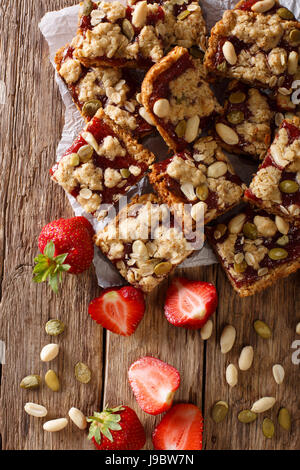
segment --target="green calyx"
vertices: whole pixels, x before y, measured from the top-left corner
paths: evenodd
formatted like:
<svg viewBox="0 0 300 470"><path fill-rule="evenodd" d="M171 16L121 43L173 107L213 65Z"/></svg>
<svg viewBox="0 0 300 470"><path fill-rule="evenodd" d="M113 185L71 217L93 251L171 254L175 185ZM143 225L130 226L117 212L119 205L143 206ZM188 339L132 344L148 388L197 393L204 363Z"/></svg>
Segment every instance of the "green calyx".
<svg viewBox="0 0 300 470"><path fill-rule="evenodd" d="M100 413L96 411L92 417L87 418L87 421L91 423L89 430L88 439L94 438L97 444L101 445L101 434L102 434L113 443L113 438L110 431L118 431L122 429L119 423L121 420L121 416L117 413L125 409L124 407L120 406L113 409L107 408Z"/></svg>
<svg viewBox="0 0 300 470"><path fill-rule="evenodd" d="M59 284L62 280L62 273L70 270L71 266L68 264L64 264L65 261L68 255L68 253L57 255L59 256L54 257L55 250L55 246L53 241L49 241L46 246L43 254L39 254L34 260L35 264L33 271L34 274L33 281L37 283L42 283L48 279L49 284L54 292L57 293L58 292Z"/></svg>

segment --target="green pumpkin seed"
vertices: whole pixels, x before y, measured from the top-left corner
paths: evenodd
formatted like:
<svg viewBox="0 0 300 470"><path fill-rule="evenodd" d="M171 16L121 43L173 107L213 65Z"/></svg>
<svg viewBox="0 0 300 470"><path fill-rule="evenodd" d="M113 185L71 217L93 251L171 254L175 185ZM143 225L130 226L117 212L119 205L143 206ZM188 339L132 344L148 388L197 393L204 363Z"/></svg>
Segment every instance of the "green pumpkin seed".
<svg viewBox="0 0 300 470"><path fill-rule="evenodd" d="M89 161L92 157L94 151L92 147L89 145L84 145L78 150L78 154L80 158L81 162L85 163Z"/></svg>
<svg viewBox="0 0 300 470"><path fill-rule="evenodd" d="M192 56L192 57L197 58L203 59L204 57L204 52L200 50L197 46L192 46L189 50L189 51Z"/></svg>
<svg viewBox="0 0 300 470"><path fill-rule="evenodd" d="M52 370L49 370L45 375L45 382L48 387L54 392L58 392L60 388L60 385L59 380L56 373Z"/></svg>
<svg viewBox="0 0 300 470"><path fill-rule="evenodd" d="M245 272L248 266L246 261L244 260L240 263L234 263L234 268L235 272L240 274Z"/></svg>
<svg viewBox="0 0 300 470"><path fill-rule="evenodd" d="M257 418L257 414L253 412L250 410L242 410L238 415L238 420L241 422L245 424L248 424L254 422Z"/></svg>
<svg viewBox="0 0 300 470"><path fill-rule="evenodd" d="M263 421L262 427L263 433L266 438L270 439L274 436L275 430L274 424L272 420L268 418L265 418Z"/></svg>
<svg viewBox="0 0 300 470"><path fill-rule="evenodd" d="M284 235L278 239L276 243L281 246L284 246L288 244L289 242L289 237L286 235Z"/></svg>
<svg viewBox="0 0 300 470"><path fill-rule="evenodd" d="M268 254L269 258L276 261L278 260L282 260L288 257L288 253L285 249L281 248L274 248L270 250Z"/></svg>
<svg viewBox="0 0 300 470"><path fill-rule="evenodd" d="M129 20L125 18L122 23L122 28L123 32L129 41L130 41L133 39L134 35L134 29Z"/></svg>
<svg viewBox="0 0 300 470"><path fill-rule="evenodd" d="M192 13L188 10L185 10L181 12L177 17L178 20L183 20Z"/></svg>
<svg viewBox="0 0 300 470"><path fill-rule="evenodd" d="M292 194L298 191L299 189L299 185L296 181L290 180L285 180L280 183L279 187L282 193Z"/></svg>
<svg viewBox="0 0 300 470"><path fill-rule="evenodd" d="M246 94L240 91L236 91L238 92L233 92L229 97L229 101L233 104L239 104L243 103L246 99Z"/></svg>
<svg viewBox="0 0 300 470"><path fill-rule="evenodd" d="M245 236L249 239L253 240L257 239L258 233L256 226L252 223L248 222L244 224L243 228L243 232Z"/></svg>
<svg viewBox="0 0 300 470"><path fill-rule="evenodd" d="M63 333L65 327L64 323L59 320L51 319L53 320L50 320L46 323L45 328L47 334L53 336L57 336Z"/></svg>
<svg viewBox="0 0 300 470"><path fill-rule="evenodd" d="M299 29L295 29L291 31L289 37L290 41L297 44L300 44L300 31Z"/></svg>
<svg viewBox="0 0 300 470"><path fill-rule="evenodd" d="M217 70L222 73L225 73L227 70L227 65L226 61L223 61L223 62L217 65Z"/></svg>
<svg viewBox="0 0 300 470"><path fill-rule="evenodd" d="M232 124L237 125L243 122L244 120L244 114L242 111L234 110L227 115L227 120Z"/></svg>
<svg viewBox="0 0 300 470"><path fill-rule="evenodd" d="M79 362L75 365L75 376L80 383L86 384L90 382L91 378L91 372L88 366L83 363Z"/></svg>
<svg viewBox="0 0 300 470"><path fill-rule="evenodd" d="M178 123L175 129L175 131L176 135L180 138L183 138L185 134L187 125L185 120L183 120Z"/></svg>
<svg viewBox="0 0 300 470"><path fill-rule="evenodd" d="M158 264L157 264L154 269L154 272L156 276L160 276L168 274L171 270L172 270L173 266L170 262L163 262Z"/></svg>
<svg viewBox="0 0 300 470"><path fill-rule="evenodd" d="M282 8L284 7L280 8L279 8L276 13L280 16L281 19L288 20L292 20L294 19L294 15L291 11L286 8Z"/></svg>
<svg viewBox="0 0 300 470"><path fill-rule="evenodd" d="M200 201L204 201L208 198L209 192L207 185L204 183L200 185L196 188L196 194L197 196Z"/></svg>
<svg viewBox="0 0 300 470"><path fill-rule="evenodd" d="M71 155L70 153L69 159L70 157L70 162L69 160L70 165L74 166L74 167L78 166L80 162L79 155L76 153L72 153Z"/></svg>
<svg viewBox="0 0 300 470"><path fill-rule="evenodd" d="M30 375L23 378L20 384L20 387L27 390L31 390L39 388L42 382L42 380L40 376L38 375Z"/></svg>
<svg viewBox="0 0 300 470"><path fill-rule="evenodd" d="M131 174L129 170L125 168L124 168L120 170L121 176L124 178L128 178Z"/></svg>
<svg viewBox="0 0 300 470"><path fill-rule="evenodd" d="M254 323L254 328L257 334L264 339L268 339L271 338L272 334L272 331L268 325L264 322L260 320L256 320Z"/></svg>
<svg viewBox="0 0 300 470"><path fill-rule="evenodd" d="M93 4L92 0L84 0L82 8L82 15L85 16L89 16L93 9Z"/></svg>
<svg viewBox="0 0 300 470"><path fill-rule="evenodd" d="M289 411L285 408L281 408L278 415L278 422L281 427L287 431L290 431L291 427L291 417Z"/></svg>
<svg viewBox="0 0 300 470"><path fill-rule="evenodd" d="M90 118L94 117L94 116L98 110L102 107L102 105L100 101L96 99L94 99L86 102L83 107L82 110L83 115Z"/></svg>
<svg viewBox="0 0 300 470"><path fill-rule="evenodd" d="M220 401L214 404L212 411L212 417L213 421L217 424L223 421L226 417L228 413L228 405L227 403L223 401Z"/></svg>

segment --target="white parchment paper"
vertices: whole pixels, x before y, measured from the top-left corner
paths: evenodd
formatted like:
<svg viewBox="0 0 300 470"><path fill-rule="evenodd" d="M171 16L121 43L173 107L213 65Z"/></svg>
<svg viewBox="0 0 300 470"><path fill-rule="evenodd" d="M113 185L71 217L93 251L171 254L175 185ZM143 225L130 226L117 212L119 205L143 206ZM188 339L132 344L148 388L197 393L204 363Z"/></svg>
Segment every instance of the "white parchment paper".
<svg viewBox="0 0 300 470"><path fill-rule="evenodd" d="M50 60L55 68L54 57L58 49L70 42L75 35L77 30L79 4L59 11L54 11L46 13L39 25L41 31L49 46ZM56 79L65 107L65 124L62 132L62 136L57 148L56 159L59 160L67 149L71 146L74 140L83 128L85 124L79 112L73 102L66 86L56 73ZM118 286L125 283L124 279L120 276L107 259L101 254L99 249L95 247L94 263L98 280L98 284L102 287ZM222 16L223 12L227 9L233 8L238 0L201 0L201 4L208 27L211 28ZM206 244L201 251L197 251L184 262L180 267L195 267L213 264L217 262L212 250ZM254 171L255 167L250 161L240 159L236 156L229 156L231 161L240 177L245 180L249 179L250 174ZM83 215L88 218L96 230L101 229L102 224L97 222L93 217L85 213L81 207L72 196L68 196L69 200L76 216ZM164 145L159 138L148 138L146 145L155 153L161 156L165 153ZM300 19L300 0L282 0L281 4L287 7L294 12L295 16ZM143 179L137 187L136 192L143 192L147 186L147 179Z"/></svg>

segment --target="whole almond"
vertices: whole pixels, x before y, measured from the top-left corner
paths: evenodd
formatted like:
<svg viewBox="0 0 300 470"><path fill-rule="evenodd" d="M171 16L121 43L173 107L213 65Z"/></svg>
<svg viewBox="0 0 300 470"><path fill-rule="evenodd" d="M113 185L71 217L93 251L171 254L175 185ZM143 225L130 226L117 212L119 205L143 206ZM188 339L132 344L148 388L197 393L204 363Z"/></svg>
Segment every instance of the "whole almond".
<svg viewBox="0 0 300 470"><path fill-rule="evenodd" d="M25 412L30 415L38 418L42 418L46 416L48 412L47 409L43 406L38 404L32 403L28 402L30 403L26 403L24 407Z"/></svg>
<svg viewBox="0 0 300 470"><path fill-rule="evenodd" d="M296 334L299 335L300 335L300 321L296 326Z"/></svg>
<svg viewBox="0 0 300 470"><path fill-rule="evenodd" d="M209 319L206 323L201 329L200 332L202 340L206 340L210 338L212 334L213 328L213 324L212 320Z"/></svg>
<svg viewBox="0 0 300 470"><path fill-rule="evenodd" d="M49 362L55 359L57 356L59 352L59 345L57 344L47 344L42 350L40 354L40 359L44 362Z"/></svg>
<svg viewBox="0 0 300 470"><path fill-rule="evenodd" d="M230 41L226 41L223 46L223 54L227 62L231 65L235 65L237 62L237 57L236 52L234 46Z"/></svg>
<svg viewBox="0 0 300 470"><path fill-rule="evenodd" d="M87 422L86 418L82 412L78 409L74 407L73 407L69 410L69 414L68 412L70 418L73 422L79 429L84 430L87 426Z"/></svg>
<svg viewBox="0 0 300 470"><path fill-rule="evenodd" d="M285 375L285 372L283 366L279 364L275 364L272 369L273 376L276 383L279 385L283 383Z"/></svg>
<svg viewBox="0 0 300 470"><path fill-rule="evenodd" d="M247 346L243 348L240 354L239 361L238 360L239 368L240 370L245 371L251 368L253 361L254 354L253 347L251 346Z"/></svg>
<svg viewBox="0 0 300 470"><path fill-rule="evenodd" d="M252 11L258 13L264 13L272 9L275 4L275 0L261 0L254 4L251 8Z"/></svg>
<svg viewBox="0 0 300 470"><path fill-rule="evenodd" d="M220 340L221 352L223 354L225 354L229 352L232 348L234 344L236 337L236 329L231 325L226 325L222 332Z"/></svg>
<svg viewBox="0 0 300 470"><path fill-rule="evenodd" d="M251 411L255 413L262 413L272 408L274 405L276 401L277 400L273 397L263 397L255 402L252 406Z"/></svg>
<svg viewBox="0 0 300 470"><path fill-rule="evenodd" d="M219 136L226 144L231 145L237 145L239 142L239 137L237 133L230 127L222 123L217 123L216 126L216 130Z"/></svg>
<svg viewBox="0 0 300 470"><path fill-rule="evenodd" d="M56 432L60 431L66 427L68 423L68 420L65 418L61 418L57 419L45 422L43 426L43 429L48 432Z"/></svg>
<svg viewBox="0 0 300 470"><path fill-rule="evenodd" d="M226 370L226 380L228 384L232 387L236 386L238 382L238 373L237 369L234 364L229 364Z"/></svg>

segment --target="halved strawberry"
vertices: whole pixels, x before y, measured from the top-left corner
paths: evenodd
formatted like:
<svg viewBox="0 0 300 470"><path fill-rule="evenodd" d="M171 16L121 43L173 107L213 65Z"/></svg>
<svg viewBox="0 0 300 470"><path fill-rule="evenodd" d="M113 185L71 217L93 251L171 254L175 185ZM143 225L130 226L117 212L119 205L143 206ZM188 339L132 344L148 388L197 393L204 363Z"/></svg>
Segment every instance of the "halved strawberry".
<svg viewBox="0 0 300 470"><path fill-rule="evenodd" d="M156 415L167 411L172 405L174 395L180 384L180 374L174 367L155 358L146 356L141 358L132 364L128 373L129 381L137 402L144 412L152 415Z"/></svg>
<svg viewBox="0 0 300 470"><path fill-rule="evenodd" d="M156 450L202 450L203 419L202 414L198 407L192 404L176 404L163 418L162 420L155 429L152 436L153 445Z"/></svg>
<svg viewBox="0 0 300 470"><path fill-rule="evenodd" d="M97 298L90 302L88 311L93 320L94 320L103 327L117 334L125 336L129 336L133 334L144 315L145 307L144 295L141 291L131 286L127 286L122 288L113 288L107 289Z"/></svg>
<svg viewBox="0 0 300 470"><path fill-rule="evenodd" d="M206 282L196 281L190 281L184 278L174 278L167 292L164 310L167 320L172 324L179 327L183 327L191 329L198 329L202 328L209 318L216 310L218 302L218 298L216 289L214 285Z"/></svg>

